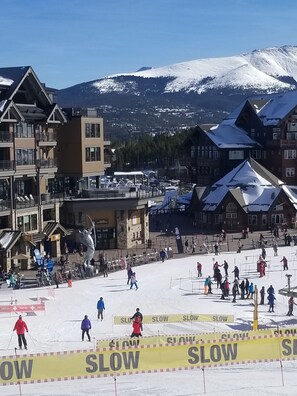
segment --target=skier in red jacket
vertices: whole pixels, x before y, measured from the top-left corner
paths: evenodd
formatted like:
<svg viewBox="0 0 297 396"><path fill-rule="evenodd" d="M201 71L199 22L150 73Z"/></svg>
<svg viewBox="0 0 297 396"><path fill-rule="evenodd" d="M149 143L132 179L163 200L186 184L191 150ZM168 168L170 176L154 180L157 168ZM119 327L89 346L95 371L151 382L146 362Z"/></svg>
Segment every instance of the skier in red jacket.
<svg viewBox="0 0 297 396"><path fill-rule="evenodd" d="M19 318L15 324L13 331L15 331L15 329L18 336L18 338L19 348L22 349L22 344L23 344L25 349L27 349L27 342L25 336L25 329L28 333L28 328L26 323L23 320L21 315L20 314Z"/></svg>
<svg viewBox="0 0 297 396"><path fill-rule="evenodd" d="M141 320L139 316L136 316L134 321L132 325L133 327L133 331L131 335L131 338L135 337L138 338L137 341L137 345L139 345L139 337L142 336L141 329L142 331L142 324ZM130 341L131 346L132 345L132 341Z"/></svg>

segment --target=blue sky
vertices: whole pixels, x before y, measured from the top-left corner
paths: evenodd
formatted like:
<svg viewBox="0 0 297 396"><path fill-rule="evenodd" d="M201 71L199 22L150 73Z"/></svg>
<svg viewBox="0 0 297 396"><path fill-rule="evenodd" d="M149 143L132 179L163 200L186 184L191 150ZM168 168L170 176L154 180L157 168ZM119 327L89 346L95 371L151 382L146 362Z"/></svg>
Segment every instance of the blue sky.
<svg viewBox="0 0 297 396"><path fill-rule="evenodd" d="M1 33L0 37L1 59L0 67L31 65L41 81L52 87L64 88L86 81L94 80L110 74L135 71L144 66L157 67L195 59L236 55L267 47L287 45L297 45L297 31L296 26L297 4L296 0L288 0L284 2L277 0L112 0L1 0Z"/></svg>

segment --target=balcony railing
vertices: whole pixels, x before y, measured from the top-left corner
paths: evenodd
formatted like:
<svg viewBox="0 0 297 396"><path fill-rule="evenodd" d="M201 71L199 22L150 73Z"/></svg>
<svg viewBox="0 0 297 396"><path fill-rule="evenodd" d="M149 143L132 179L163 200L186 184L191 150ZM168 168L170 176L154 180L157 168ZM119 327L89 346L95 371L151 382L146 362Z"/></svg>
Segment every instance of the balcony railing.
<svg viewBox="0 0 297 396"><path fill-rule="evenodd" d="M38 199L36 198L38 197L33 197L32 195L26 196L26 195L24 196L16 196L15 200L17 209L21 209L33 207L37 206Z"/></svg>
<svg viewBox="0 0 297 396"><path fill-rule="evenodd" d="M37 132L36 135L36 140L40 141L41 142L56 142L56 133L54 132Z"/></svg>
<svg viewBox="0 0 297 396"><path fill-rule="evenodd" d="M0 132L0 143L11 142L13 141L13 137L11 133L7 132Z"/></svg>
<svg viewBox="0 0 297 396"><path fill-rule="evenodd" d="M10 209L11 207L11 201L9 200L0 199L0 211L6 211Z"/></svg>
<svg viewBox="0 0 297 396"><path fill-rule="evenodd" d="M10 160L0 160L0 171L10 170L14 170L14 161Z"/></svg>
<svg viewBox="0 0 297 396"><path fill-rule="evenodd" d="M36 166L40 168L52 168L57 167L57 160L52 158L48 158L50 159L45 159L37 160L36 162Z"/></svg>

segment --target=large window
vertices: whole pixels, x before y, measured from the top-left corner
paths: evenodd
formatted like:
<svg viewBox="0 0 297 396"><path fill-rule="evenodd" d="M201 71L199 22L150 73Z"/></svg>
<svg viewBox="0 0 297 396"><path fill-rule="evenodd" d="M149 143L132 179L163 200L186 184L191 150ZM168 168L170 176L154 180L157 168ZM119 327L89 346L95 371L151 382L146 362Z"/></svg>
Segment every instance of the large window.
<svg viewBox="0 0 297 396"><path fill-rule="evenodd" d="M284 159L296 159L296 150L284 150Z"/></svg>
<svg viewBox="0 0 297 396"><path fill-rule="evenodd" d="M32 124L27 124L23 122L19 122L21 123L16 124L15 131L15 137L20 138L33 138L34 136L34 129Z"/></svg>
<svg viewBox="0 0 297 396"><path fill-rule="evenodd" d="M257 225L257 215L249 215L248 218L248 224L251 225Z"/></svg>
<svg viewBox="0 0 297 396"><path fill-rule="evenodd" d="M85 123L85 137L88 138L95 138L100 137L100 124Z"/></svg>
<svg viewBox="0 0 297 396"><path fill-rule="evenodd" d="M16 152L16 165L34 165L35 161L34 160L34 149L17 149Z"/></svg>
<svg viewBox="0 0 297 396"><path fill-rule="evenodd" d="M87 162L91 162L100 161L101 160L101 156L100 147L87 147L86 150L86 160Z"/></svg>
<svg viewBox="0 0 297 396"><path fill-rule="evenodd" d="M28 231L32 231L37 229L37 214L34 214L30 215L26 215L17 217L17 221L18 229L24 232Z"/></svg>

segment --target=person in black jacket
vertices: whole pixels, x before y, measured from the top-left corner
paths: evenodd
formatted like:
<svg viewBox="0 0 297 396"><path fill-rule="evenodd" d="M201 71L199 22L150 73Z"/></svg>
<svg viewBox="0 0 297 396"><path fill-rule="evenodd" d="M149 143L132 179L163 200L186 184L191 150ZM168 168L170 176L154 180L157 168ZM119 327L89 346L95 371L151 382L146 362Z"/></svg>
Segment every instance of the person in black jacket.
<svg viewBox="0 0 297 396"><path fill-rule="evenodd" d="M263 286L260 291L260 305L264 305L265 291L265 287Z"/></svg>
<svg viewBox="0 0 297 396"><path fill-rule="evenodd" d="M137 318L141 319L140 320L140 324L141 330L143 330L142 325L143 320L143 316L142 313L141 313L139 308L136 308L136 312L134 314L130 319L133 321Z"/></svg>

